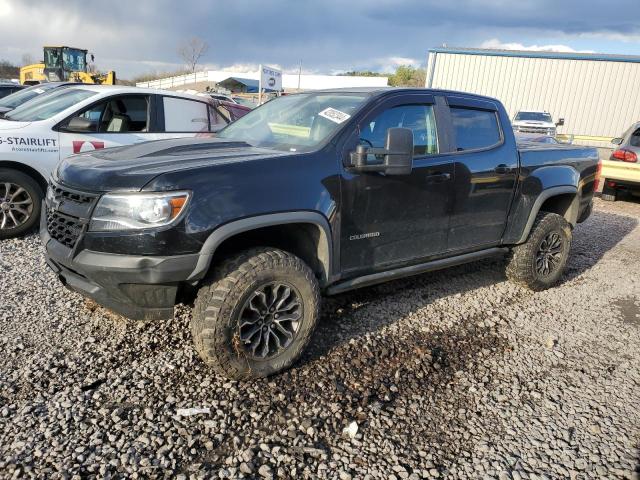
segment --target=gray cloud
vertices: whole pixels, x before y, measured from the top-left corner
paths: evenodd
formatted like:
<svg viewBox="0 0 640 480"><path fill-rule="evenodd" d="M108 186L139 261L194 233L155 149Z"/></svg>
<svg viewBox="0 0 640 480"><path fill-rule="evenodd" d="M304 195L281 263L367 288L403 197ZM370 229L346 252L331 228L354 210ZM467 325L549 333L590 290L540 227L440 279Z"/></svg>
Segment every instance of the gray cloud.
<svg viewBox="0 0 640 480"><path fill-rule="evenodd" d="M180 41L194 35L204 38L211 46L203 62L213 65L272 63L291 69L301 60L305 69L325 72L355 68L382 68L393 63L393 56L424 61L427 49L445 42L450 45L473 46L492 38L517 42L524 38L535 38L536 43L545 43L547 38L583 38L590 35L640 36L636 0L613 0L605 4L601 2L534 0L465 0L454 2L435 0L366 1L362 0L339 1L275 0L266 3L246 0L232 2L149 0L90 2L85 0L47 1L0 0L0 29L3 33L0 57L18 61L23 53L39 55L44 44L61 43L84 47L96 53L98 66L118 68L124 77L150 70L171 70L181 64L175 49Z"/></svg>

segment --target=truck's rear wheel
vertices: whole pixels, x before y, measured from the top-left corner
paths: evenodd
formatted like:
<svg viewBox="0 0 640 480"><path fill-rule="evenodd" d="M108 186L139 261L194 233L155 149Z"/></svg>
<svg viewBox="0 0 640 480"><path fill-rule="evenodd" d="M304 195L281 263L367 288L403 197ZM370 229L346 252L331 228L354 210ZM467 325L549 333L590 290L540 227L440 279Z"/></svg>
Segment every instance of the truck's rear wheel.
<svg viewBox="0 0 640 480"><path fill-rule="evenodd" d="M572 234L570 225L563 217L557 214L545 212L539 212L526 242L513 248L511 254L506 271L508 279L525 286L535 291L543 290L554 286L561 278L565 268L570 250Z"/></svg>
<svg viewBox="0 0 640 480"><path fill-rule="evenodd" d="M265 377L287 368L298 358L308 342L319 315L320 295L317 281L311 269L298 257L277 249L257 248L243 252L228 259L220 265L210 282L201 287L196 298L191 324L192 334L197 351L203 360L221 374L234 379L241 379Z"/></svg>
<svg viewBox="0 0 640 480"><path fill-rule="evenodd" d="M39 221L43 194L41 188L33 178L19 171L11 169L0 169L0 239L18 237L30 231Z"/></svg>

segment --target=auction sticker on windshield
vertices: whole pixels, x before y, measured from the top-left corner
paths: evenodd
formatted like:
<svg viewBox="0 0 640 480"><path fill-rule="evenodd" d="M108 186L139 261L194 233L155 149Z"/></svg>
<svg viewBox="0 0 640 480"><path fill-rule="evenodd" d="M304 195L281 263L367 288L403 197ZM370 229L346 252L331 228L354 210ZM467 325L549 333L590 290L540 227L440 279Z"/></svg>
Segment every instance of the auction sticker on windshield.
<svg viewBox="0 0 640 480"><path fill-rule="evenodd" d="M330 107L318 113L319 115L325 118L338 124L340 124L350 118L350 115L346 113L336 109Z"/></svg>

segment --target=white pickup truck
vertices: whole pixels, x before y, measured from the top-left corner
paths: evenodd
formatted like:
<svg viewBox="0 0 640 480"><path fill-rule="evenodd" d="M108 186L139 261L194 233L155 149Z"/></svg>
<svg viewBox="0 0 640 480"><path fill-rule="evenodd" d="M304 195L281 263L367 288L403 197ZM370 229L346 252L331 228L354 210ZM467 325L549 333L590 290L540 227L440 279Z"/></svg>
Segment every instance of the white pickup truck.
<svg viewBox="0 0 640 480"><path fill-rule="evenodd" d="M564 125L564 119L560 118L558 122L554 122L549 112L543 111L518 111L512 121L512 127L516 133L532 134L545 135L554 137L557 132L557 127Z"/></svg>
<svg viewBox="0 0 640 480"><path fill-rule="evenodd" d="M168 138L209 136L251 109L216 101L210 98L165 91L122 86L106 86L77 84L43 94L8 113L0 122L0 239L22 235L36 225L39 219L42 201L49 177L58 162L71 155L94 150Z"/></svg>

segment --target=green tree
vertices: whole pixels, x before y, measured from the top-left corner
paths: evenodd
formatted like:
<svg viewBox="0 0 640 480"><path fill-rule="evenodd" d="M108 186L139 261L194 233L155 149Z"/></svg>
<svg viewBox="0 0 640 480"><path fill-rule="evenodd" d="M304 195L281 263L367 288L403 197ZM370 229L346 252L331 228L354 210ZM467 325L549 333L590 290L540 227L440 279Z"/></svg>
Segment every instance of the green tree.
<svg viewBox="0 0 640 480"><path fill-rule="evenodd" d="M402 65L397 68L395 73L389 77L389 86L415 87L425 87L426 73L425 69L413 67L409 65Z"/></svg>

